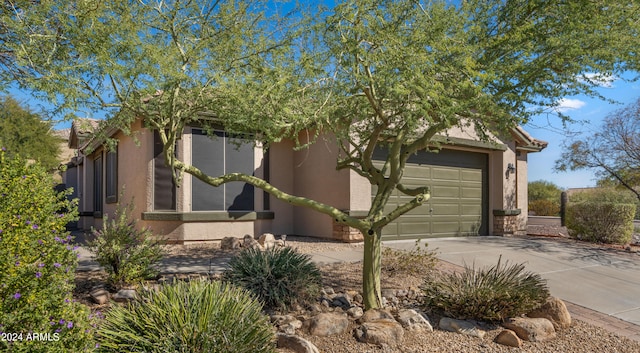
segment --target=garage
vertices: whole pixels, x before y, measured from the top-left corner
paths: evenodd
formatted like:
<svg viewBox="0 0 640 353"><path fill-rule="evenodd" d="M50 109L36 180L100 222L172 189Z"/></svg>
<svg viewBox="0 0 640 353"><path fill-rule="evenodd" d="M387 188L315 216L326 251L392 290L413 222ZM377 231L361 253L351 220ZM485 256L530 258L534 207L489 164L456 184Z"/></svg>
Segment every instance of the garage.
<svg viewBox="0 0 640 353"><path fill-rule="evenodd" d="M383 240L393 240L480 235L488 235L488 192L487 183L488 155L482 153L444 149L438 152L429 152L423 151L413 156L408 160L402 181L407 187L430 186L431 198L421 206L409 212L383 229ZM390 199L385 209L385 214L398 206L409 201L413 198L402 194L396 190ZM377 166L382 166L383 154L376 153ZM372 198L377 191L374 185L372 192Z"/></svg>

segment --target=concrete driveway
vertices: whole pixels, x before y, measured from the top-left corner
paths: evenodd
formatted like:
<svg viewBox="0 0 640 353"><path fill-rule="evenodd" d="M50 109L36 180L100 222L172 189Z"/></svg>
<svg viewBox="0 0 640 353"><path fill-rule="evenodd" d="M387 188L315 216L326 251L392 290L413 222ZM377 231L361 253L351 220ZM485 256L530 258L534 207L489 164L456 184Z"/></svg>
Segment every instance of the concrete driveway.
<svg viewBox="0 0 640 353"><path fill-rule="evenodd" d="M430 249L438 249L440 259L459 265L482 267L496 264L501 254L503 260L525 264L527 270L538 273L547 280L552 295L575 304L618 318L640 326L640 254L625 253L620 251L604 250L570 241L563 241L541 238L471 237L461 238L428 239ZM387 246L400 249L412 249L415 245L414 241L393 241L383 243Z"/></svg>

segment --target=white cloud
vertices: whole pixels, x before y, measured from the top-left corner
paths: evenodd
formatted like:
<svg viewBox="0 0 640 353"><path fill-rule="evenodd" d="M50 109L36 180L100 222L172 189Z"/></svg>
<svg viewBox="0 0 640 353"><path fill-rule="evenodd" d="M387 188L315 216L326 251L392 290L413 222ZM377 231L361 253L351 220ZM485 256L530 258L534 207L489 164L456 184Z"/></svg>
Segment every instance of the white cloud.
<svg viewBox="0 0 640 353"><path fill-rule="evenodd" d="M608 88L614 88L613 82L619 78L611 74L591 73L586 73L582 75L584 81L588 82L593 83L601 87Z"/></svg>
<svg viewBox="0 0 640 353"><path fill-rule="evenodd" d="M570 110L576 110L581 108L586 105L586 102L576 99L572 99L562 98L557 102L557 106L553 108L555 111L560 112L566 112Z"/></svg>

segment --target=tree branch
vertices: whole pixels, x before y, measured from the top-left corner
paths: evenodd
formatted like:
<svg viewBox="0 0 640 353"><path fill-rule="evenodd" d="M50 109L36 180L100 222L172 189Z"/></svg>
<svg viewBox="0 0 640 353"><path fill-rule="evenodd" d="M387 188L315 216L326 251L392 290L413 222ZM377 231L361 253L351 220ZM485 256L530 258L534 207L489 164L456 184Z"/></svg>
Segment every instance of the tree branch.
<svg viewBox="0 0 640 353"><path fill-rule="evenodd" d="M257 177L241 173L231 173L216 177L212 177L204 173L196 167L186 164L179 160L174 159L173 164L174 168L190 174L202 181L208 184L216 187L226 183L235 181L248 183L272 195L278 199L292 205L305 207L330 216L339 223L347 225L355 228L366 234L367 230L371 229L371 225L368 221L350 216L344 212L337 208L317 201L302 197L292 195L282 191L270 184L266 181Z"/></svg>

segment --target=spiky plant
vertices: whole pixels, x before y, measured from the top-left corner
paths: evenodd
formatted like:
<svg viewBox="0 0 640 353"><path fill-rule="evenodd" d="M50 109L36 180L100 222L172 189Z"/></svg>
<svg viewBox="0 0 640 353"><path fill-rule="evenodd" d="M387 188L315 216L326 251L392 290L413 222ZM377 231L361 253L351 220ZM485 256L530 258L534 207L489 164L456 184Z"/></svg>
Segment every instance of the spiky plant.
<svg viewBox="0 0 640 353"><path fill-rule="evenodd" d="M461 319L473 319L483 321L501 321L507 318L524 314L542 305L549 296L549 292L545 281L540 275L525 271L524 264L502 264L501 257L496 265L477 270L473 267L465 266L464 270L460 273L437 274L427 278L421 288L424 294L424 304L429 309L439 311L446 315Z"/></svg>
<svg viewBox="0 0 640 353"><path fill-rule="evenodd" d="M311 260L309 255L299 253L288 247L282 248L273 248L263 251L253 248L245 249L229 261L229 269L223 274L223 279L238 286L242 287L256 295L264 304L268 308L280 309L288 307L295 303L305 303L316 298L321 288L321 274L318 268Z"/></svg>
<svg viewBox="0 0 640 353"><path fill-rule="evenodd" d="M201 280L186 282L181 281L161 286L158 290L142 290L141 299L128 306L115 306L106 313L105 319L98 330L99 352L140 352L163 353L167 352L258 353L275 352L275 334L267 316L263 314L261 304L245 290L222 283Z"/></svg>

